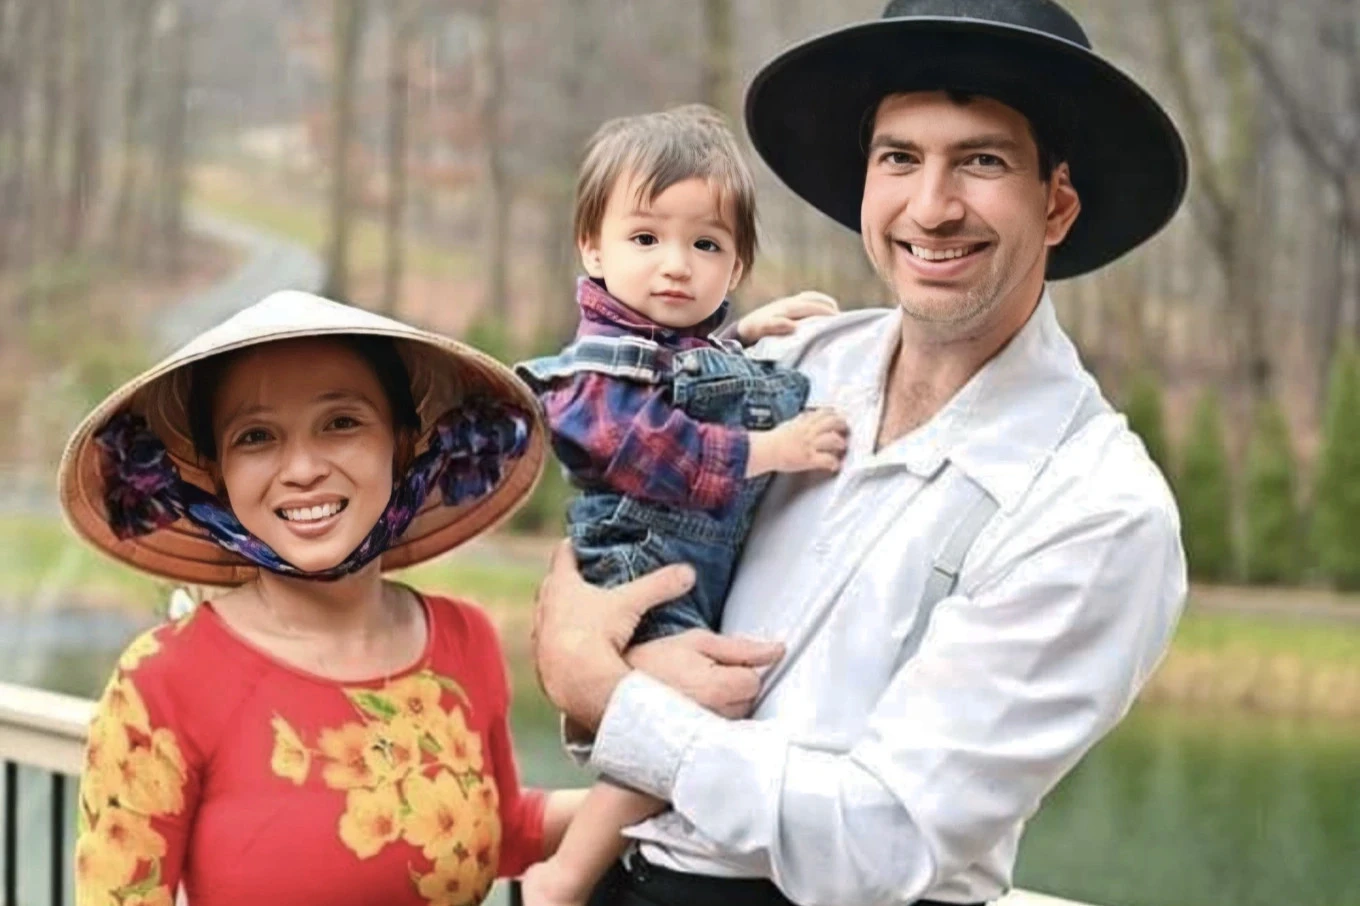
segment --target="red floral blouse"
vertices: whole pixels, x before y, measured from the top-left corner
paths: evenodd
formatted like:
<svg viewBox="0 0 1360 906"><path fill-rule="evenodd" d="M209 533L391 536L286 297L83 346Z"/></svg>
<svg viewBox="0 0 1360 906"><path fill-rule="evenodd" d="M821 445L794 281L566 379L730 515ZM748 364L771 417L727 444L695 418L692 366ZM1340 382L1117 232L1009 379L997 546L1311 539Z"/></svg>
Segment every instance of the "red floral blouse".
<svg viewBox="0 0 1360 906"><path fill-rule="evenodd" d="M504 661L495 631L484 614L471 604L441 598L424 598L430 637L419 663L387 680L343 684L313 675L271 657L232 632L208 604L139 638L124 653L93 718L81 787L76 865L77 906L170 906L182 880L191 906L283 902L293 906L371 904L459 906L481 902L496 876L514 876L542 856L544 793L520 790L507 724L509 694Z"/></svg>

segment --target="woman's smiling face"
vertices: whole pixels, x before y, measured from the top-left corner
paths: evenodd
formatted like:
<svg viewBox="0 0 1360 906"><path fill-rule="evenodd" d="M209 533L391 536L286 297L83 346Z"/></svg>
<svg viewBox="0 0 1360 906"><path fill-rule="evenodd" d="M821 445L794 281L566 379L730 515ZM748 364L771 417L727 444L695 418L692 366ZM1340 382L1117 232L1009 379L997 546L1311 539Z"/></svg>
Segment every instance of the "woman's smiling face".
<svg viewBox="0 0 1360 906"><path fill-rule="evenodd" d="M324 338L274 342L238 353L224 369L213 397L212 429L218 452L217 463L231 508L244 527L298 569L311 572L337 566L363 541L387 506L392 492L396 442L391 405L373 369L359 354L342 343Z"/></svg>

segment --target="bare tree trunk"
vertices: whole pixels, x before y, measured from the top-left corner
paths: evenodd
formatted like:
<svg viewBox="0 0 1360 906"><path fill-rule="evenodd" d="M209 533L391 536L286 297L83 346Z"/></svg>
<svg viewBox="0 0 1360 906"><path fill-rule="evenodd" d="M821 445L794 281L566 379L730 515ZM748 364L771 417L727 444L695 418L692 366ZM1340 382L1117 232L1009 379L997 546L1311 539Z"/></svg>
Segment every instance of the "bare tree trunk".
<svg viewBox="0 0 1360 906"><path fill-rule="evenodd" d="M365 0L334 0L333 41L332 129L332 174L325 296L348 302L349 263L348 259L352 206L350 183L350 140L353 129L357 69L366 17Z"/></svg>
<svg viewBox="0 0 1360 906"><path fill-rule="evenodd" d="M1320 315L1317 320L1315 342L1319 353L1316 357L1316 399L1319 411L1324 411L1332 360L1340 343L1346 290L1344 283L1345 272L1344 261L1352 241L1343 203L1338 199L1338 208L1334 221L1330 261L1318 292Z"/></svg>
<svg viewBox="0 0 1360 906"><path fill-rule="evenodd" d="M1154 0L1165 68L1185 124L1186 139L1198 186L1193 213L1208 239L1225 281L1224 313L1233 328L1235 369L1252 405L1270 394L1272 368L1265 340L1265 290L1260 260L1262 229L1254 210L1261 200L1263 156L1267 144L1244 45L1235 24L1233 0L1212 0L1208 13L1215 71L1228 86L1227 137L1217 155L1210 146L1208 121L1203 112L1184 46L1182 23L1177 21L1172 0Z"/></svg>
<svg viewBox="0 0 1360 906"><path fill-rule="evenodd" d="M29 95L33 77L34 47L42 0L17 0L18 5L7 10L7 26L11 20L14 25L6 55L7 90L5 115L0 118L0 127L4 127L6 140L0 147L0 165L4 166L3 194L0 198L0 213L6 229L6 240L0 250L0 261L12 266L25 267L31 262L32 232L24 227L30 209L31 185L29 170Z"/></svg>
<svg viewBox="0 0 1360 906"><path fill-rule="evenodd" d="M390 315L399 311L404 261L404 229L407 192L408 160L408 99L411 43L419 22L420 4L411 0L397 0L389 20L389 42L387 128L388 150L386 189L387 193L384 215L385 256L381 310Z"/></svg>
<svg viewBox="0 0 1360 906"><path fill-rule="evenodd" d="M439 88L442 80L442 73L439 68L438 43L431 40L424 54L427 58L425 77L425 90L418 95L414 121L417 127L416 136L412 149L419 172L432 176L435 172L436 150L438 142L438 132L435 126L440 108ZM423 186L408 199L412 222L422 232L434 231L435 221L436 201L442 187L437 178L431 184Z"/></svg>
<svg viewBox="0 0 1360 906"><path fill-rule="evenodd" d="M56 233L57 217L62 205L57 165L59 158L57 151L64 111L63 79L67 48L66 36L67 0L45 0L41 63L41 87L37 191L32 211L31 227L34 237L36 260L45 260L56 253Z"/></svg>
<svg viewBox="0 0 1360 906"><path fill-rule="evenodd" d="M738 110L734 70L733 10L731 0L703 0L702 7L704 31L704 42L701 75L700 98L707 104L731 117Z"/></svg>
<svg viewBox="0 0 1360 906"><path fill-rule="evenodd" d="M1253 25L1248 18L1238 21L1238 36L1287 133L1306 159L1338 188L1342 220L1348 225L1346 238L1354 248L1360 221L1360 177L1355 176L1354 163L1360 156L1360 18L1353 0L1334 0L1322 6L1315 20L1317 65L1283 65L1273 33L1278 5L1264 2L1251 7L1262 18ZM1328 92L1316 89L1311 80L1324 78L1345 88L1336 110L1326 110ZM1336 344L1325 344L1319 368L1327 373ZM1303 69L1303 76L1291 75Z"/></svg>
<svg viewBox="0 0 1360 906"><path fill-rule="evenodd" d="M578 254L573 229L575 163L582 151L588 125L581 116L569 116L564 119L550 169L544 205L545 219L542 256L545 263L545 290L542 295L543 309L537 342L545 351L559 348L569 341L575 326L573 299L574 278L578 271ZM596 58L598 42L590 0L566 0L559 8L560 22L557 34L569 49L559 83L560 104L563 110L579 110L584 100L584 67Z"/></svg>
<svg viewBox="0 0 1360 906"><path fill-rule="evenodd" d="M127 75L124 93L121 159L112 209L109 237L122 256L145 243L145 237L138 235L133 223L135 196L139 189L140 153L138 147L138 139L144 113L148 67L151 62L149 53L155 5L154 0L131 0L124 17L127 38L124 59Z"/></svg>
<svg viewBox="0 0 1360 906"><path fill-rule="evenodd" d="M100 87L104 73L104 5L99 2L79 2L73 12L71 44L75 60L72 89L72 113L69 190L63 234L63 250L69 253L81 249L85 241L90 214L101 185Z"/></svg>
<svg viewBox="0 0 1360 906"><path fill-rule="evenodd" d="M501 30L501 0L482 0L481 82L482 90L480 113L486 172L485 193L487 273L484 316L506 325L509 321L509 255L508 242L512 200L506 157L502 146L501 115L504 102L504 67Z"/></svg>
<svg viewBox="0 0 1360 906"><path fill-rule="evenodd" d="M172 19L168 35L171 73L165 92L164 127L162 131L162 169L158 219L166 273L177 276L182 272L185 234L184 223L184 209L187 192L188 93L189 85L190 48L192 37L190 12L184 0L173 0Z"/></svg>

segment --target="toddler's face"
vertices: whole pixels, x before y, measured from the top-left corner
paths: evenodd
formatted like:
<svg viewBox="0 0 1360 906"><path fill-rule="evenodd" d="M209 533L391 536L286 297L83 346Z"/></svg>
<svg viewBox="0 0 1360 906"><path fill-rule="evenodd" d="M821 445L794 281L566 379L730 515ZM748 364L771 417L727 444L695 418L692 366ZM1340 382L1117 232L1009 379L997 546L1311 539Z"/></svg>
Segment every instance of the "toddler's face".
<svg viewBox="0 0 1360 906"><path fill-rule="evenodd" d="M611 192L597 237L581 244L582 260L588 275L603 280L609 292L636 312L661 325L682 329L699 323L712 315L741 277L734 238L723 211L718 191L707 181L696 177L671 185L652 202L639 197L636 177L620 178Z"/></svg>

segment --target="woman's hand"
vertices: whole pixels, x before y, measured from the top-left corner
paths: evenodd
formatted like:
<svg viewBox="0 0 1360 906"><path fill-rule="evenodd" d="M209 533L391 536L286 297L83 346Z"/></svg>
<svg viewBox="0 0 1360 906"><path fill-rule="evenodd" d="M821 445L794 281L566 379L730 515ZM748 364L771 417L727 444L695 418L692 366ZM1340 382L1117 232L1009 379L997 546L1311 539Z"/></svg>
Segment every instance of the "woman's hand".
<svg viewBox="0 0 1360 906"><path fill-rule="evenodd" d="M815 291L805 291L795 295L778 299L759 308L740 319L736 327L737 338L745 346L751 346L763 337L791 334L796 328L796 322L804 318L836 314L839 310L837 303L831 296Z"/></svg>

